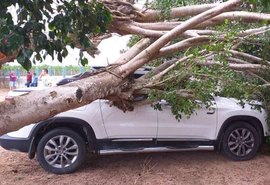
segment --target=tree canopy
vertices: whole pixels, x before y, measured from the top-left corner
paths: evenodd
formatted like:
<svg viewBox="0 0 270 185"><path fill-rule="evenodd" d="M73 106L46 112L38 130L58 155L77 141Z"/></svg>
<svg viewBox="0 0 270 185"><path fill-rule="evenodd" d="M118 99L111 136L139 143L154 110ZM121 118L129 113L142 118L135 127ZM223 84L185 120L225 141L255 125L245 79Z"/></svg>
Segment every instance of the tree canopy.
<svg viewBox="0 0 270 185"><path fill-rule="evenodd" d="M101 2L94 1L90 3L86 0L74 1L76 0L66 1L61 0L57 1L51 0L46 1L16 0L12 1L6 0L1 2L0 17L0 52L9 58L5 61L11 61L16 58L19 63L26 69L31 69L31 64L30 57L34 54L34 63L37 59L39 61L43 59L48 55L54 58L56 56L61 63L63 57L66 57L68 53L66 46L76 47L81 49L81 51L88 51L89 54L94 55L95 53L95 43L91 40L93 37L106 32L108 27L112 20L110 13ZM82 59L81 61L84 65L88 62Z"/></svg>
<svg viewBox="0 0 270 185"><path fill-rule="evenodd" d="M67 55L67 46L80 48L82 54L86 50L91 56L97 52L96 47L104 38L108 38L113 32L122 35L131 34L130 47L115 63L83 80L43 91L43 93L33 92L28 96L15 98L12 103L0 103L0 118L4 121L0 125L0 134L16 129L26 124L39 121L55 115L60 112L81 106L100 98L109 99L117 106L125 111L131 110L138 102L133 101L137 95L147 95L149 99L141 103L157 102L161 99L167 100L172 106L172 112L178 120L182 114L190 115L203 104L210 106L212 102L212 96L236 97L241 105L245 101L252 103L254 99L260 100L266 110L270 110L269 86L270 78L269 73L270 57L269 53L270 41L270 27L269 0L263 0L253 1L232 0L221 2L216 2L212 0L195 0L191 1L179 0L158 0L146 3L143 9L134 6L133 2L116 0L90 1L83 0L57 1L26 1L15 0L11 1L3 1L0 10L0 65L15 59L26 69L31 68L30 56L34 55L34 60L42 60L48 55L55 57L61 62L63 57ZM137 69L146 65L151 67L151 71L138 79L132 79L131 74ZM29 114L37 109L41 112L30 118ZM84 66L88 62L81 53L81 62ZM156 103L154 108L161 109L160 105ZM12 10L16 10L15 19L12 14ZM21 110L25 110L25 114L17 114ZM254 105L255 109L262 105Z"/></svg>

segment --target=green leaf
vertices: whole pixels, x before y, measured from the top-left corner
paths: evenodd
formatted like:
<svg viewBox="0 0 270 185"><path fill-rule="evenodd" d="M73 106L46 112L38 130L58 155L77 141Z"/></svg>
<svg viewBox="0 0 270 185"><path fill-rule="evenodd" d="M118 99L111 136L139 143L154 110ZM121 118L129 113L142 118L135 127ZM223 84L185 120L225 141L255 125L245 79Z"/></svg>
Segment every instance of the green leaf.
<svg viewBox="0 0 270 185"><path fill-rule="evenodd" d="M25 57L26 58L30 58L32 56L33 52L32 50L27 48L23 48L22 50Z"/></svg>
<svg viewBox="0 0 270 185"><path fill-rule="evenodd" d="M38 53L35 55L35 59L38 61L41 61L42 59L40 53Z"/></svg>
<svg viewBox="0 0 270 185"><path fill-rule="evenodd" d="M68 54L68 51L65 47L62 52L62 56L65 58Z"/></svg>
<svg viewBox="0 0 270 185"><path fill-rule="evenodd" d="M49 31L49 37L52 39L56 38L55 37L55 33L53 31Z"/></svg>
<svg viewBox="0 0 270 185"><path fill-rule="evenodd" d="M21 64L22 67L27 70L30 70L32 66L32 64L29 58L31 57L33 52L32 51L32 50L25 48L24 48L20 50L19 55L18 53L16 60L17 58L18 63Z"/></svg>
<svg viewBox="0 0 270 185"><path fill-rule="evenodd" d="M83 58L82 60L81 58L81 63L84 67L85 66L88 64L88 59L87 58Z"/></svg>
<svg viewBox="0 0 270 185"><path fill-rule="evenodd" d="M58 61L62 63L62 60L63 58L60 52L59 52L57 56Z"/></svg>

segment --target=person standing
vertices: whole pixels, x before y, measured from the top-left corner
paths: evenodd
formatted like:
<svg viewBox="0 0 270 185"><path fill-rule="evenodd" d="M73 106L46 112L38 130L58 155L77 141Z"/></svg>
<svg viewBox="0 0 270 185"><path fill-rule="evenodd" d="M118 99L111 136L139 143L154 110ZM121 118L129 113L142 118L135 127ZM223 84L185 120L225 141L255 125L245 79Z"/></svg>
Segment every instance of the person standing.
<svg viewBox="0 0 270 185"><path fill-rule="evenodd" d="M38 85L38 78L36 74L37 73L33 73L34 77L33 78L33 82L31 83L31 87L37 87Z"/></svg>
<svg viewBox="0 0 270 185"><path fill-rule="evenodd" d="M16 82L17 78L14 71L11 71L9 75L10 81L9 86L11 91L12 90L16 88Z"/></svg>
<svg viewBox="0 0 270 185"><path fill-rule="evenodd" d="M51 87L52 86L52 82L50 77L48 73L48 69L45 68L45 70L44 68L39 76L39 80L40 80L42 85L46 87Z"/></svg>
<svg viewBox="0 0 270 185"><path fill-rule="evenodd" d="M32 75L29 70L28 72L27 70L27 77L26 75L27 81L27 83L25 84L28 88L32 82Z"/></svg>

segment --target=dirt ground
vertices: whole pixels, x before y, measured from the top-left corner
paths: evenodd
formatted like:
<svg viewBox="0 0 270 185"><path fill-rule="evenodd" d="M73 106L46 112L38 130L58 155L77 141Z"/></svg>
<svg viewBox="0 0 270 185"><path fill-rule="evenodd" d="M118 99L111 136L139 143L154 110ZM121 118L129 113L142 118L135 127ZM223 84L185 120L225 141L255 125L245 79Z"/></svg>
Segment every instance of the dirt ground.
<svg viewBox="0 0 270 185"><path fill-rule="evenodd" d="M14 152L6 151L0 147L0 185L26 185L31 184L44 185L53 185L57 184L62 185L93 185L97 184L102 185L121 185L138 184L157 185L161 184L168 185L175 185L181 184L186 185L190 184L199 185L260 185L270 185L270 176L268 173L270 169L270 156L260 153L253 160L242 162L237 162L231 161L216 152L199 152L161 153L117 155L88 158L82 168L75 173L67 175L56 175L45 172L39 165L37 161L28 159L27 154ZM7 92L7 90L0 89L0 102Z"/></svg>
<svg viewBox="0 0 270 185"><path fill-rule="evenodd" d="M0 102L4 101L4 99L9 90L10 89L0 89Z"/></svg>

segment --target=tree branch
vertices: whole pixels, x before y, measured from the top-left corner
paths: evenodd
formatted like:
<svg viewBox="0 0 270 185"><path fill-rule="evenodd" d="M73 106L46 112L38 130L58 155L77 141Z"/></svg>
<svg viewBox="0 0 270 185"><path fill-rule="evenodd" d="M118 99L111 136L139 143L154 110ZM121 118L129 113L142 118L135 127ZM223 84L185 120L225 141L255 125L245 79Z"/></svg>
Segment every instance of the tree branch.
<svg viewBox="0 0 270 185"><path fill-rule="evenodd" d="M172 53L181 51L186 49L190 47L202 45L210 42L211 38L208 36L198 36L200 37L189 38L176 43L168 46L161 49L160 49L159 53L155 56L155 58L159 58L160 57L165 56Z"/></svg>
<svg viewBox="0 0 270 185"><path fill-rule="evenodd" d="M128 62L143 50L149 46L153 41L153 40L149 38L146 38L142 39L138 42L132 47L127 51L120 56L116 61L114 64L116 65L120 65Z"/></svg>
<svg viewBox="0 0 270 185"><path fill-rule="evenodd" d="M161 37L134 58L129 62L121 66L122 76L125 77L136 69L143 65L152 59L161 48L169 42L174 39L180 35L184 32L198 24L214 17L225 11L234 7L242 2L241 0L231 0L224 3L223 3L218 6L204 12L187 20L183 24L179 25Z"/></svg>
<svg viewBox="0 0 270 185"><path fill-rule="evenodd" d="M0 65L10 62L12 62L16 59L17 55L17 53L11 54L13 55L7 56L5 55L0 52Z"/></svg>
<svg viewBox="0 0 270 185"><path fill-rule="evenodd" d="M233 55L237 57L241 57L249 61L252 61L257 63L264 64L270 66L270 62L261 58L257 57L253 55L248 54L243 52L241 52L234 50L229 50L229 52L233 54Z"/></svg>
<svg viewBox="0 0 270 185"><path fill-rule="evenodd" d="M221 4L215 3L217 4L210 4L196 5L180 7L176 8L172 8L170 12L169 19L182 18L180 17L192 16L197 15L208 10L217 6ZM136 17L134 20L138 22L152 22L159 21L162 14L162 11L156 10L148 10L144 11L144 16L142 17Z"/></svg>
<svg viewBox="0 0 270 185"><path fill-rule="evenodd" d="M265 66L260 65L262 64L228 64L228 67L234 70L243 71L249 70L252 71L257 71L263 69L267 69L267 67ZM216 62L214 62L210 61L212 62L206 61L208 62L196 62L200 65L205 66L220 65L224 65L223 64Z"/></svg>
<svg viewBox="0 0 270 185"><path fill-rule="evenodd" d="M256 23L259 21L270 21L270 15L268 14L258 13L252 12L238 11L234 11L232 12L226 12L219 15L209 20L195 26L194 28L203 28L220 24L220 23L224 23L225 19L226 19L230 21L238 21L250 23Z"/></svg>

